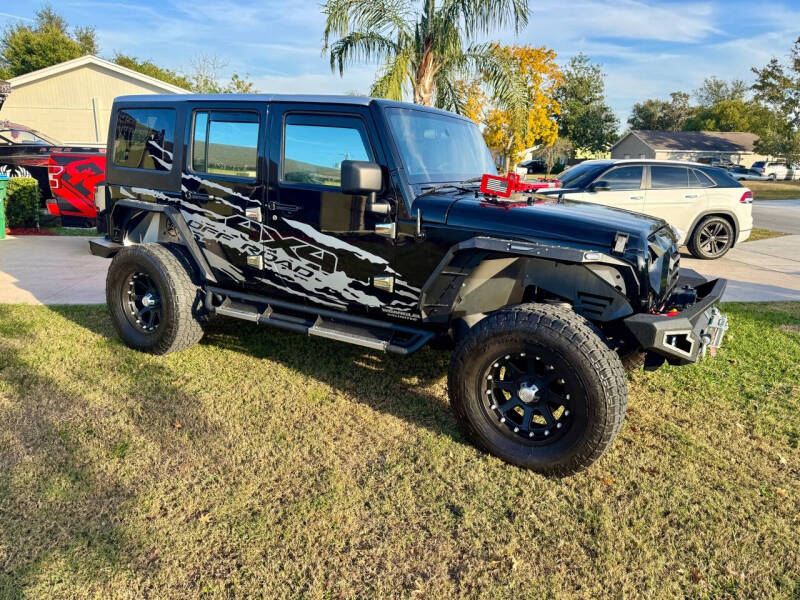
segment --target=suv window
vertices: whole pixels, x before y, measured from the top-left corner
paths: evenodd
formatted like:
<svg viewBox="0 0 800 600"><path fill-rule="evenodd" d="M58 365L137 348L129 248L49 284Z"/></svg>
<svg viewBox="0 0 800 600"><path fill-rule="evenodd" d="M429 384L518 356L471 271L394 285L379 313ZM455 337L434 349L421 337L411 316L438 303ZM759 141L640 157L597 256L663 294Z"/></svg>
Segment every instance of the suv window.
<svg viewBox="0 0 800 600"><path fill-rule="evenodd" d="M701 171L695 169L691 169L690 172L689 187L714 187L715 185L714 181ZM741 167L737 167L731 170L732 172L743 173L747 173L748 169Z"/></svg>
<svg viewBox="0 0 800 600"><path fill-rule="evenodd" d="M650 187L654 189L689 188L689 173L687 168L682 167L660 166L650 166L651 183Z"/></svg>
<svg viewBox="0 0 800 600"><path fill-rule="evenodd" d="M754 162L751 166L751 169L762 168L765 166L765 162L763 161L756 161L758 162Z"/></svg>
<svg viewBox="0 0 800 600"><path fill-rule="evenodd" d="M643 166L627 166L625 167L615 168L600 176L599 180L607 182L611 190L627 190L640 189L641 185L643 170Z"/></svg>
<svg viewBox="0 0 800 600"><path fill-rule="evenodd" d="M194 119L191 166L192 170L205 173L255 179L257 172L258 152L259 114L254 112L218 111L196 111Z"/></svg>
<svg viewBox="0 0 800 600"><path fill-rule="evenodd" d="M170 171L172 168L174 143L175 109L126 109L118 112L114 143L113 158L114 164L121 167L161 171Z"/></svg>
<svg viewBox="0 0 800 600"><path fill-rule="evenodd" d="M342 117L302 115L289 115L285 123L282 162L282 181L337 187L341 186L341 161L348 160L371 161L372 157L366 132L363 122L358 117Z"/></svg>

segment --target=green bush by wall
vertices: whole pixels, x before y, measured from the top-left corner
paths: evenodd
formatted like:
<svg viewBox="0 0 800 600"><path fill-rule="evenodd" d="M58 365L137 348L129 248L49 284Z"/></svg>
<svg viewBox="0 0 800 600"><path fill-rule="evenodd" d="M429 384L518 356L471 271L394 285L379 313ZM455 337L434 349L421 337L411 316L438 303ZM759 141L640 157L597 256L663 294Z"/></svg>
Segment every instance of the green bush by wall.
<svg viewBox="0 0 800 600"><path fill-rule="evenodd" d="M8 180L5 204L6 225L10 228L19 227L32 227L36 225L38 218L39 192L38 183L36 179L28 177L14 177Z"/></svg>

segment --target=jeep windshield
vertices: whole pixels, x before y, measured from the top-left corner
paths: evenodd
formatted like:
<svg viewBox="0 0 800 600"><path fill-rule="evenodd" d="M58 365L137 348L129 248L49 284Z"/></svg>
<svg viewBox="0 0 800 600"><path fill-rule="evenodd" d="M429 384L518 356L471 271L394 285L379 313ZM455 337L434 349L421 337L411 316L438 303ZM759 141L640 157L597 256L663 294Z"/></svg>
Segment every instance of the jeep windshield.
<svg viewBox="0 0 800 600"><path fill-rule="evenodd" d="M386 113L390 128L410 184L431 184L455 182L460 183L469 181L485 173L496 174L495 164L478 128L473 122L460 117L422 110L399 108L387 108Z"/></svg>

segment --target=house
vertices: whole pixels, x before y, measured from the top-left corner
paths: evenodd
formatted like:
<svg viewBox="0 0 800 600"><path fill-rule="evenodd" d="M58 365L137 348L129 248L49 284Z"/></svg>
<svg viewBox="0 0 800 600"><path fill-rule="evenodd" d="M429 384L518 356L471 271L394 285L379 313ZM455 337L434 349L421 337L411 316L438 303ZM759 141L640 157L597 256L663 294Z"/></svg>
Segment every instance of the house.
<svg viewBox="0 0 800 600"><path fill-rule="evenodd" d="M667 160L677 160L707 162L712 159L717 159L749 167L753 162L769 158L755 153L754 144L758 138L756 134L744 132L676 131L631 130L611 148L611 159L639 158Z"/></svg>
<svg viewBox="0 0 800 600"><path fill-rule="evenodd" d="M91 55L78 58L12 78L8 82L12 90L0 108L0 121L10 121L30 127L67 145L105 146L112 104L115 97L130 94L190 93L184 89Z"/></svg>

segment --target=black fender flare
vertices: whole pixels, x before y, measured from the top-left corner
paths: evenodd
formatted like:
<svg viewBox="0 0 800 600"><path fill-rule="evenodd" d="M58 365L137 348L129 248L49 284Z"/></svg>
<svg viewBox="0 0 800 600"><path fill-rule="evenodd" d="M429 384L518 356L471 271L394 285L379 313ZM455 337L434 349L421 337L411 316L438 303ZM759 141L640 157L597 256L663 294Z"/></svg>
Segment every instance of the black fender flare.
<svg viewBox="0 0 800 600"><path fill-rule="evenodd" d="M626 262L602 252L526 241L512 240L476 236L451 247L423 285L420 292L419 309L423 321L437 322L449 319L449 309L456 303L459 291L464 281L483 261L488 256L506 256L512 258L535 259L568 265L609 265L618 269L625 278L625 286L635 287L634 294L638 296L640 289L640 283L634 267ZM474 257L476 263L459 266L452 265L454 257L461 252L467 252L469 257ZM630 305L630 298L626 296L625 300Z"/></svg>
<svg viewBox="0 0 800 600"><path fill-rule="evenodd" d="M189 252L204 282L217 283L210 266L189 227L179 210L173 206L133 199L121 199L115 203L111 210L110 221L114 223L119 222L119 217L123 211L152 212L164 214L170 220L177 230L183 244Z"/></svg>

